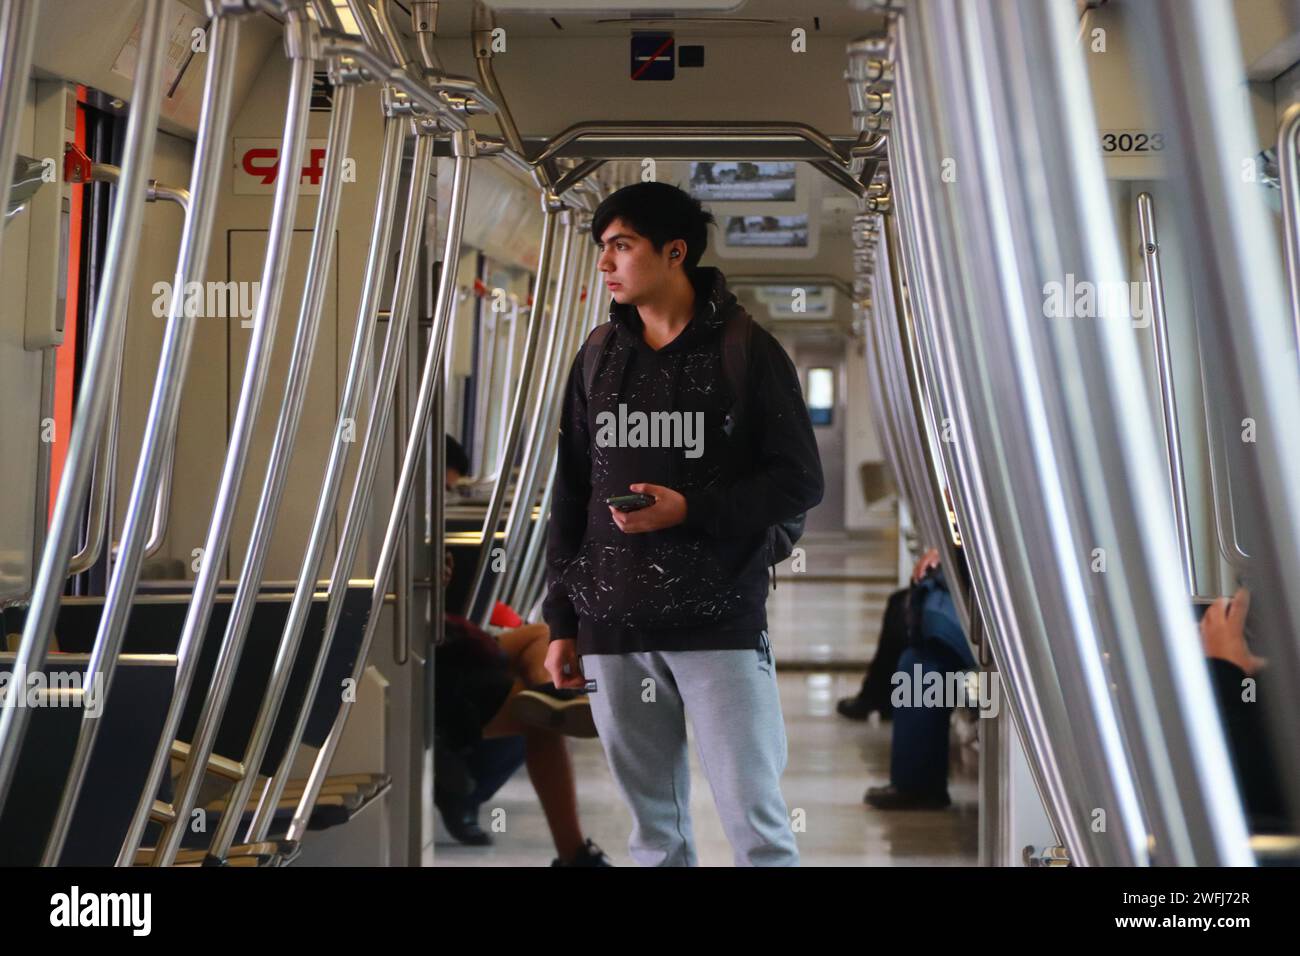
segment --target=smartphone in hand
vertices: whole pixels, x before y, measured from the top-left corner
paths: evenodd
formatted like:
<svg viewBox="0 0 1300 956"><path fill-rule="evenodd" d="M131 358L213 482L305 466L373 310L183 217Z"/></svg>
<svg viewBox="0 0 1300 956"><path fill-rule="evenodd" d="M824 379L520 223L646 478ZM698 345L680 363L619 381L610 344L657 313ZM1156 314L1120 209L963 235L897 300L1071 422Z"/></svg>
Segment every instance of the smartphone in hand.
<svg viewBox="0 0 1300 956"><path fill-rule="evenodd" d="M629 512L639 510L654 504L656 499L650 495L642 493L635 493L626 495L613 496L606 499L607 504L622 512Z"/></svg>

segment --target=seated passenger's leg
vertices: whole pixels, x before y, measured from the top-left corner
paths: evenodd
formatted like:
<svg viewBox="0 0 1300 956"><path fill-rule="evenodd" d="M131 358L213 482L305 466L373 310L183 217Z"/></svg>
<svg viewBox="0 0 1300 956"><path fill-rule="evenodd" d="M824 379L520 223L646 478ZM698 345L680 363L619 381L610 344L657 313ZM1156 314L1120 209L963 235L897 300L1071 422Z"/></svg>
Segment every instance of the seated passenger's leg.
<svg viewBox="0 0 1300 956"><path fill-rule="evenodd" d="M873 711L879 711L883 718L889 718L893 711L890 703L891 681L907 639L906 609L909 589L904 588L891 593L883 615L876 650L857 696L840 702L839 713L862 720Z"/></svg>
<svg viewBox="0 0 1300 956"><path fill-rule="evenodd" d="M524 763L526 756L526 739L522 734L482 740L472 748L467 764L475 782L469 800L475 808L487 802Z"/></svg>
<svg viewBox="0 0 1300 956"><path fill-rule="evenodd" d="M560 859L570 860L580 853L585 845L579 822L573 770L565 739L562 735L519 723L509 713L511 699L525 688L523 682L517 679L506 702L482 731L484 739L523 735L525 740L525 759L531 781L545 815Z"/></svg>
<svg viewBox="0 0 1300 956"><path fill-rule="evenodd" d="M543 622L503 632L498 638L500 645L507 655L516 675L522 678L527 686L531 687L550 682L550 678L545 668L545 659L549 644L549 630Z"/></svg>
<svg viewBox="0 0 1300 956"><path fill-rule="evenodd" d="M660 654L649 652L614 655L584 655L579 659L583 675L596 680L597 690L590 694L592 712L612 776L632 814L633 827L628 846L634 862L642 866L694 866L696 862L689 808L689 765L683 704L673 677Z"/></svg>
<svg viewBox="0 0 1300 956"><path fill-rule="evenodd" d="M948 682L945 674L963 669L963 664L953 652L937 641L928 641L922 649L908 647L899 658L898 672L907 675L907 681L899 687L899 699L895 701L891 754L891 785L902 793L931 795L946 794L947 788L951 706L925 706L925 675L936 674L942 689ZM922 682L918 685L918 673Z"/></svg>

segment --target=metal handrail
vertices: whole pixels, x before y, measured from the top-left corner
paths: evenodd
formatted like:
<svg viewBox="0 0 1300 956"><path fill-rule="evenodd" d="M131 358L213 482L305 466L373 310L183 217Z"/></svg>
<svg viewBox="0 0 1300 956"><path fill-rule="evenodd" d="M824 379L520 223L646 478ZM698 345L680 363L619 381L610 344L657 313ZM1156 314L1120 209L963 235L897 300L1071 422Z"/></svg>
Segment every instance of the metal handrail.
<svg viewBox="0 0 1300 956"><path fill-rule="evenodd" d="M559 418L568 371L586 333L591 309L580 304L578 290L584 283L593 293L600 276L597 267L600 253L594 243L584 243L580 237L571 291L558 319L563 324L550 395L542 422L544 439L538 462L547 463L545 475L539 473L541 490L540 519L525 524L521 544L522 560L514 563L515 572L513 580L504 581L501 600L520 611L527 608L526 594L531 584L537 562L540 558L548 520L556 466L559 434ZM587 230L578 227L579 235Z"/></svg>
<svg viewBox="0 0 1300 956"><path fill-rule="evenodd" d="M500 478L493 488L483 526L481 543L475 571L463 611L468 615L479 605L479 596L489 585L487 579L496 533L509 484L509 479L522 438L523 422L536 374L536 359L545 312L550 294L550 274L552 270L560 215L562 205L552 196L551 201L543 200L544 224L526 341L506 435L504 455L500 460Z"/></svg>
<svg viewBox="0 0 1300 956"><path fill-rule="evenodd" d="M16 674L38 671L46 661L80 512L89 485L94 449L104 425L112 388L111 359L124 336L128 298L138 251L148 164L153 154L161 92L161 71L164 48L163 0L145 0L141 23L139 53L124 144L122 181L115 198L103 273L106 289L97 301L73 425L55 507L14 666ZM0 806L8 796L31 708L0 705Z"/></svg>
<svg viewBox="0 0 1300 956"><path fill-rule="evenodd" d="M384 269L388 256L397 195L396 186L401 165L405 120L391 115L386 118L381 174L367 260L347 376L340 401L333 442L318 498L305 555L295 586L284 634L302 634L316 587L316 578L334 522L337 502L353 440L351 434L360 404L363 385L368 375L383 285ZM286 759L291 761L306 723L306 710L304 706L286 752ZM324 660L323 649L308 686L319 684ZM378 409L381 404L371 401L371 406ZM329 585L336 586L336 579L332 578Z"/></svg>
<svg viewBox="0 0 1300 956"><path fill-rule="evenodd" d="M18 142L22 128L20 120L27 95L37 19L37 4L31 0L4 0L0 11L0 201L7 207L14 176ZM0 221L0 244L4 243L4 223Z"/></svg>
<svg viewBox="0 0 1300 956"><path fill-rule="evenodd" d="M643 148L647 144L705 142L769 143L774 144L805 143L842 167L847 164L847 158L830 138L810 125L797 122L697 121L654 120L628 123L624 121L609 120L584 122L569 126L551 138L540 152L528 161L535 166L555 156L569 144L580 141L586 144L633 143ZM625 159L618 153L602 154L597 150L588 150L585 159ZM804 153L788 157L793 161L809 159ZM782 155L764 158L783 159Z"/></svg>
<svg viewBox="0 0 1300 956"><path fill-rule="evenodd" d="M201 640L210 618L220 566L229 546L236 502L245 471L255 422L269 375L270 362L287 274L287 263L300 188L299 176L284 175L277 178L267 248L247 362L216 499L204 545L193 598L182 629L181 643ZM221 704L214 689L233 677L238 658L230 644L222 645L211 690L204 702L189 757L177 781L176 823L164 826L152 863L156 866L170 865L174 861L219 728ZM281 152L282 170L300 169L305 148L315 56L319 51L318 29L299 2L289 6L284 49L292 64Z"/></svg>
<svg viewBox="0 0 1300 956"><path fill-rule="evenodd" d="M560 259L556 287L557 303L553 313L541 369L536 381L526 442L518 481L507 519L504 552L507 557L518 555L532 520L532 509L536 495L540 464L544 454L546 428L544 423L549 413L556 375L566 309L572 287L572 272L576 261L574 212L566 210L560 214L564 232L560 247ZM466 615L483 626L489 622L497 599L514 581L518 566L509 560L503 571L493 575L478 603Z"/></svg>
<svg viewBox="0 0 1300 956"><path fill-rule="evenodd" d="M1182 451L1164 294L1155 211L1150 193L1142 191L1137 198L1137 208L1145 271L1153 317L1153 333L1157 375L1160 388L1162 415L1174 519L1179 543L1181 560L1189 595L1197 594L1186 481L1182 461Z"/></svg>
<svg viewBox="0 0 1300 956"><path fill-rule="evenodd" d="M1296 345L1300 349L1300 103L1294 103L1286 109L1279 127L1276 150L1280 184L1283 221L1284 259L1286 270L1293 327L1296 335Z"/></svg>
<svg viewBox="0 0 1300 956"><path fill-rule="evenodd" d="M474 139L467 130L453 134L454 164L452 198L434 313L434 323L422 373L420 387L395 492L375 570L371 606L376 608L387 588L420 463L423 436L429 424L435 393L442 375L454 308L454 288L468 199L471 164L475 152ZM347 722L353 701L345 698L326 741L315 760L289 830L289 839L298 839L305 828ZM368 614L352 676L357 683L361 680L380 615ZM250 834L267 827L279 799L273 788L268 788L258 809L259 818L255 818ZM321 655L327 652L338 623L327 618ZM289 765L282 764L283 774L276 774L287 781Z"/></svg>
<svg viewBox="0 0 1300 956"><path fill-rule="evenodd" d="M416 137L407 214L402 235L394 289L389 334L394 347L394 359L400 359L407 339L419 261L418 246L426 215L425 204L432 161L431 137L427 134ZM252 768L260 767L288 685L290 674L297 660L303 629L285 629L278 647L275 660L241 763ZM341 612L347 572L353 562L360 537L359 525L349 541L354 507L363 512L355 498L350 507L328 592L325 633L332 636ZM227 857L256 778L252 772L236 785L211 844L210 854L219 860ZM357 474L366 501L380 455L380 442L374 442L372 465L365 457L373 435L380 438L387 427L387 416L375 413L369 423ZM380 399L391 408L397 361L393 361L392 381L384 380L382 367L379 378ZM313 701L315 682L302 701L302 710L309 710ZM256 586L250 588L249 614L256 594ZM399 600L397 611L400 615L403 602Z"/></svg>
<svg viewBox="0 0 1300 956"><path fill-rule="evenodd" d="M136 809L117 861L117 866L130 866L146 830L153 799L170 764L170 745L177 734L198 663L203 634L194 628L183 632L177 648L177 676L161 736L153 757L142 799ZM212 54L209 58L209 88L200 126L200 151L195 156L195 175L201 168L216 170L216 178L206 194L195 190L196 195L213 194L220 180L221 162L204 154L204 143L208 143L208 150L220 152L229 120L230 98L230 76L232 78L239 21L219 18L213 24ZM380 194L390 181L390 165L380 165ZM219 95L213 92L213 74L225 79ZM227 65L226 74L218 73L217 50ZM385 222L381 208L374 220L379 227ZM223 41L229 29L229 42ZM179 392L172 401L178 402ZM220 581L210 587L220 587ZM205 226L203 236L210 227Z"/></svg>
<svg viewBox="0 0 1300 956"><path fill-rule="evenodd" d="M942 62L945 51L927 49L926 22L915 17L900 17L893 25L891 55L895 58L898 113L889 138L889 169L908 255L916 266L919 330L927 348L934 352L940 388L953 404L954 442L940 446L955 484L953 501L964 536L964 549L1000 672L1007 677L1006 689L1012 717L1025 745L1033 778L1052 826L1058 834L1076 833L1065 774L1053 745L1051 725L1056 700L1050 668L1025 651L1013 610L1013 582L1004 569L995 529L987 519L993 512L996 489L980 468L981 442L988 443L995 417L978 386L967 393L962 383L973 357L969 342L960 340L971 322L961 306L970 293L960 267L954 190L928 188L926 177L941 155L952 155L953 148L974 137L968 110L954 109L951 140L939 147L936 134L944 121L935 115L947 92L942 73L936 81L926 74L930 56ZM965 81L955 76L951 83L964 88Z"/></svg>
<svg viewBox="0 0 1300 956"><path fill-rule="evenodd" d="M80 574L92 567L101 555L109 526L108 503L111 488L115 483L118 426L116 412L120 390L125 343L124 338L114 357L113 393L109 403L110 423L96 456L91 488L86 540L80 549L69 561L68 576ZM145 557L152 557L161 547L165 538L171 492L174 449L170 444L165 461L164 480L156 500L149 539L145 551ZM150 180L147 185L144 198L149 203L165 200L178 204L188 219L191 191ZM121 173L120 167L112 164L94 163L87 182L118 183Z"/></svg>

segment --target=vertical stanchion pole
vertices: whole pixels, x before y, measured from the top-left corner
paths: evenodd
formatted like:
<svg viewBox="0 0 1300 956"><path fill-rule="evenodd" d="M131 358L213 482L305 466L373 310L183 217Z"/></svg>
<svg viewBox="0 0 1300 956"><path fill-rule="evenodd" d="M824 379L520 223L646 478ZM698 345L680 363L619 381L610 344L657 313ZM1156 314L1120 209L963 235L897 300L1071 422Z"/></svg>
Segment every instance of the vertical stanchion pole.
<svg viewBox="0 0 1300 956"><path fill-rule="evenodd" d="M1197 595L1190 517L1182 459L1182 451L1167 322L1156 218L1151 195L1145 191L1136 198L1145 271L1153 316L1152 326L1157 374L1160 390L1162 414L1175 527L1178 537L1182 564L1189 595Z"/></svg>
<svg viewBox="0 0 1300 956"><path fill-rule="evenodd" d="M239 17L221 13L213 17L209 47L209 62L190 186L191 197L174 288L179 294L191 277L202 275L206 268L222 168L221 158L229 126L240 25ZM147 500L158 479L155 471L145 469L154 461L156 444L165 436L169 449L164 468L170 473L185 365L191 350L194 317L185 313L182 295L174 295L150 415L146 422L135 482L131 493L120 554L127 554L133 546L130 532L138 502ZM198 656L182 644L177 651L177 678L163 735L124 844L130 847L129 855L118 858L117 865L130 865L144 830L164 771L169 767L171 745ZM110 596L117 587L123 564L120 560L109 588ZM164 367L176 362L173 372Z"/></svg>

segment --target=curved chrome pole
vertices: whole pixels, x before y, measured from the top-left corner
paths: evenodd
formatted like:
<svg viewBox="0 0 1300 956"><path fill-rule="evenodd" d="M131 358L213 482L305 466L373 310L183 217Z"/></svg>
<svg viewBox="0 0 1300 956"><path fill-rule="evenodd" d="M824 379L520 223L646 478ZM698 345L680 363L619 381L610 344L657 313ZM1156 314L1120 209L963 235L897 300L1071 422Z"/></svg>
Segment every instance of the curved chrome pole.
<svg viewBox="0 0 1300 956"><path fill-rule="evenodd" d="M548 457L551 463L539 513L538 532L529 542L529 550L521 577L525 583L517 599L517 609L530 620L529 609L539 602L545 579L545 562L546 522L549 515L553 496L557 460L558 430L549 445ZM599 268L599 251L593 244L591 248L585 315L581 323L575 323L573 338L566 352L571 362L588 335L600 322L603 315L604 296Z"/></svg>
<svg viewBox="0 0 1300 956"><path fill-rule="evenodd" d="M334 432L334 439L323 479L304 559L296 584L284 633L302 633L316 586L316 577L333 524L338 496L353 438L356 417L371 357L386 264L389 253L402 158L404 131L409 121L390 114L385 120L385 134L370 244L348 369ZM322 656L308 686L319 684L324 660ZM295 736L291 740L299 739L306 722L306 711L304 707ZM295 748L291 745L286 752L290 761Z"/></svg>
<svg viewBox="0 0 1300 956"><path fill-rule="evenodd" d="M573 292L562 320L564 324L553 370L552 387L543 421L543 438L539 456L540 467L547 469L540 483L542 497L536 521L530 521L525 529L520 561L516 562L515 576L503 589L501 600L522 612L528 607L526 596L535 576L535 569L542 556L551 499L559 432L558 423L559 407L573 358L586 333L590 310L582 308L579 293L584 277L591 285L591 276L586 275L589 269L594 272L597 259L594 243L582 243L576 251L577 265L573 278ZM579 237L586 230L579 228Z"/></svg>
<svg viewBox="0 0 1300 956"><path fill-rule="evenodd" d="M361 454L357 480L361 498L354 493L328 589L325 635L332 635L341 614L350 569L360 541L360 533L377 465L388 416L380 413L380 407L391 410L396 375L407 341L418 266L419 239L426 220L426 201L433 148L432 136L424 133L416 138L407 213L402 236L390 317L389 337L393 359L386 370L381 364L378 387L380 405L373 408ZM234 787L211 845L210 855L219 860L227 857L254 785L298 655L304 628L287 629L282 635L266 691L262 699L242 762L249 770ZM315 696L316 683L309 683L302 704L302 712L309 712ZM372 607L376 618L382 605L381 601ZM372 455L366 456L373 443ZM390 358L386 347L384 359Z"/></svg>
<svg viewBox="0 0 1300 956"><path fill-rule="evenodd" d="M508 325L509 329L504 367L504 374L500 379L500 388L498 400L502 409L510 408L511 387L517 380L517 373L515 367L515 358L521 314L523 310L516 295L511 294L512 303ZM505 421L498 421L494 468L498 476L501 472L507 430Z"/></svg>
<svg viewBox="0 0 1300 956"><path fill-rule="evenodd" d="M504 550L505 569L490 580L482 603L471 616L480 626L487 625L500 594L508 593L517 577L524 539L533 524L533 511L541 462L545 452L547 428L555 391L556 372L561 363L560 350L566 328L567 308L572 297L573 275L576 262L574 212L568 211L561 214L564 231L557 288L558 299L549 330L542 371L535 392L529 431L519 478L506 523Z"/></svg>
<svg viewBox="0 0 1300 956"><path fill-rule="evenodd" d="M299 7L290 8L284 40L292 64L281 158L282 175L278 178L252 338L231 435L191 602L179 640L183 646L204 639L233 525L234 511L245 470L254 426L267 381L285 281L299 190L299 176L290 174L302 167L313 75L317 29ZM238 649L222 645L209 695L205 700L187 759L177 782L174 820L165 824L151 864L156 867L172 865L201 785L219 728L225 698L217 689L229 686L238 663Z"/></svg>
<svg viewBox="0 0 1300 956"><path fill-rule="evenodd" d="M1280 181L1285 261L1293 326L1295 331L1297 348L1300 348L1300 154L1300 103L1293 103L1285 112L1279 128L1276 150Z"/></svg>
<svg viewBox="0 0 1300 956"><path fill-rule="evenodd" d="M71 436L54 512L12 674L23 677L45 664L81 507L87 491L95 445L103 427L112 386L112 358L125 332L126 308L137 256L147 170L153 151L161 89L161 72L164 43L163 0L146 0L141 25L140 48L125 141L122 178L115 198L103 273L107 287L97 302ZM7 698L0 706L0 808L6 801L30 711Z"/></svg>
<svg viewBox="0 0 1300 956"><path fill-rule="evenodd" d="M488 586L487 577L496 545L496 534L522 434L523 418L526 412L537 373L537 354L549 292L549 283L558 228L559 213L563 207L558 201L548 201L544 195L543 204L545 217L533 298L529 313L529 324L505 442L505 449L483 524L480 548L475 573L464 608L465 616L472 616L480 603L480 596ZM500 573L492 570L494 577Z"/></svg>
<svg viewBox="0 0 1300 956"><path fill-rule="evenodd" d="M274 526L287 481L292 453L299 429L330 270L342 187L343 162L346 158L356 89L350 85L336 86L327 145L326 160L299 322L269 463L250 537L250 542L223 641L242 648L256 603ZM249 769L259 766L297 648L281 643L247 751L241 762ZM224 858L256 771L251 769L237 785L212 844ZM270 709L270 720L262 719Z"/></svg>
<svg viewBox="0 0 1300 956"><path fill-rule="evenodd" d="M402 465L374 576L370 613L367 618L352 677L358 686L364 671L394 562L419 464L424 433L429 426L434 394L442 371L446 344L454 310L455 284L468 198L471 163L476 147L472 131L458 131L451 136L454 162L452 195L432 329L410 432L407 437ZM318 753L289 830L288 839L298 839L305 828L346 724L353 700L345 699L324 745ZM322 656L328 652L338 623L327 620L322 647ZM274 812L275 801L266 799L265 812Z"/></svg>
<svg viewBox="0 0 1300 956"><path fill-rule="evenodd" d="M21 118L27 93L39 4L32 0L4 0L0 10L0 198L7 203L12 185L18 141L22 129ZM0 245L6 232L0 222Z"/></svg>
<svg viewBox="0 0 1300 956"><path fill-rule="evenodd" d="M223 14L213 19L209 40L209 58L190 188L193 203L188 206L174 289L179 293L188 281L205 273L222 170L221 157L229 127L240 26L238 17ZM192 345L194 316L186 314L183 295L174 295L155 388L127 514L128 527L134 508L138 511L156 480L156 444L167 441L167 461L163 466L163 488L155 496L155 530L164 527L158 524L158 508L166 516L182 385ZM117 861L117 865L130 865L170 757L170 746L178 724L188 683L186 654L183 645L178 651L176 687L181 701L173 702L163 740L140 801L125 843L131 852ZM112 594L126 584L120 560L109 589ZM188 661L188 673L193 671L194 660ZM144 548L147 556L154 535Z"/></svg>

